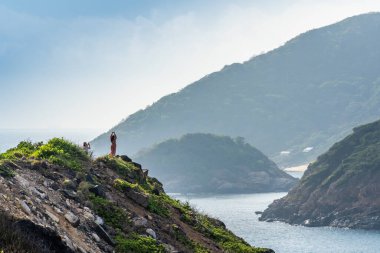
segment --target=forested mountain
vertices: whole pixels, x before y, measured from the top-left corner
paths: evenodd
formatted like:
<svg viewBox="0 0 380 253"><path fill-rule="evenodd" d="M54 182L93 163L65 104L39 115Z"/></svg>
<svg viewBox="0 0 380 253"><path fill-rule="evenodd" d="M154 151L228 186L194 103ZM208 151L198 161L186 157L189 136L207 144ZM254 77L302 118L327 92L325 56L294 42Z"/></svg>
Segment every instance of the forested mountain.
<svg viewBox="0 0 380 253"><path fill-rule="evenodd" d="M251 144L267 154L281 166L307 162L315 159L317 155L323 152L336 141L346 135L354 126L376 120L380 115L380 13L370 13L349 18L335 24L301 34L280 47L265 54L257 56L242 64L234 64L224 67L221 71L210 74L180 91L162 98L151 106L132 115L110 130L119 133L119 148L122 153L134 154L143 148L149 147L156 143L188 133L204 132L230 136L242 136ZM109 152L109 131L95 139L92 143L98 154Z"/></svg>
<svg viewBox="0 0 380 253"><path fill-rule="evenodd" d="M276 164L270 160L261 152L245 142L241 137L234 140L228 137L217 136L209 134L188 134L179 139L172 139L159 144L148 150L140 153L136 159L147 167L152 175L158 177L164 184L166 190L170 192L193 193L197 192L206 193L242 193L287 191L296 184L297 180L278 168Z"/></svg>

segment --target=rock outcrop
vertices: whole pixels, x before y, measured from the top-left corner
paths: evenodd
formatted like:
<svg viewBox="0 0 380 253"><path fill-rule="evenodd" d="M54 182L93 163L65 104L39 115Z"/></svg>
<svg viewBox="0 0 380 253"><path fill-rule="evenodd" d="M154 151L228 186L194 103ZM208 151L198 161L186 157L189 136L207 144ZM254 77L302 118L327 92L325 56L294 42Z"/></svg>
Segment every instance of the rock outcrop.
<svg viewBox="0 0 380 253"><path fill-rule="evenodd" d="M266 221L283 221L292 224L299 224L307 226L327 226L372 229L380 229L380 124L380 120L376 122L355 128L354 133L332 146L328 152L318 157L317 161L310 165L298 185L290 191L288 195L274 202L265 210L260 219Z"/></svg>
<svg viewBox="0 0 380 253"><path fill-rule="evenodd" d="M54 139L45 144L34 144L27 142L20 143L17 147L0 155L0 252L13 253L48 253L53 252L60 253L135 252L273 252L271 250L252 247L242 239L235 236L217 221L194 211L191 207L170 198L164 191L159 181L151 177L126 156L110 158L102 157L94 160L78 147L62 139Z"/></svg>

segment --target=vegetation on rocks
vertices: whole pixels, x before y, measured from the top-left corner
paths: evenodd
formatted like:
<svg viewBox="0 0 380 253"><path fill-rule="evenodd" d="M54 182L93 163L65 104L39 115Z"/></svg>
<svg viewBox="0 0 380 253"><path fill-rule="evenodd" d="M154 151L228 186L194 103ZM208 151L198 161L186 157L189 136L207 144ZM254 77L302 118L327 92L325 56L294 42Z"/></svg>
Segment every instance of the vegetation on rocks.
<svg viewBox="0 0 380 253"><path fill-rule="evenodd" d="M300 224L308 226L331 226L370 229L380 229L380 202L379 198L380 162L380 120L366 125L355 128L353 133L331 147L329 151L318 157L317 161L309 165L298 186L291 190L288 195L270 205L260 218L264 220L279 220L295 224Z"/></svg>
<svg viewBox="0 0 380 253"><path fill-rule="evenodd" d="M66 252L132 252L136 253L155 252L241 252L240 249L245 249L249 252L272 252L269 250L252 247L226 229L221 222L200 214L187 203L182 203L169 197L164 191L161 183L156 179L148 176L147 172L126 156L91 158L78 146L63 139L53 139L45 144L24 142L0 155L0 197L2 204L0 208L0 249L9 252L16 248L20 252L25 249L32 253L35 245L45 253L56 252L54 247L59 247ZM7 229L17 225L23 228L19 230ZM2 218L7 211L7 219ZM30 235L35 235L32 240Z"/></svg>

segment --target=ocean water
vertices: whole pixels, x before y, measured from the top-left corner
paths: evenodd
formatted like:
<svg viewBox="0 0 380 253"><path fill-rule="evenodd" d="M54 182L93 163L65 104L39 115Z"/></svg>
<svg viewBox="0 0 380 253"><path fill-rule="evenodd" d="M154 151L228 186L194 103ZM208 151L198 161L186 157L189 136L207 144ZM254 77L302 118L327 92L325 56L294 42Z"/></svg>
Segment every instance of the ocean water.
<svg viewBox="0 0 380 253"><path fill-rule="evenodd" d="M262 211L274 200L286 195L286 193L266 193L264 194L219 195L185 195L172 194L172 196L183 201L188 201L199 210L219 219L223 221L231 231L243 238L252 245L260 247L272 248L277 253L380 253L380 231L373 231L357 230L334 228L327 227L313 228L298 226L294 226L278 222L271 223L258 221L258 217L254 211Z"/></svg>

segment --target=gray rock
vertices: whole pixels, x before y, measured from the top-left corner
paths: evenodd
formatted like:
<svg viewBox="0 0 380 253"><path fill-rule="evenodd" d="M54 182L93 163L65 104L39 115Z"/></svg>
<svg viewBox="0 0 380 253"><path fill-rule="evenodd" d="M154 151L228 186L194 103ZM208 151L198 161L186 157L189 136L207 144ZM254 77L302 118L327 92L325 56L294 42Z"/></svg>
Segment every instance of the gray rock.
<svg viewBox="0 0 380 253"><path fill-rule="evenodd" d="M45 213L48 217L56 223L60 223L58 222L60 221L58 217L52 213L46 210Z"/></svg>
<svg viewBox="0 0 380 253"><path fill-rule="evenodd" d="M126 196L128 197L138 204L146 208L148 207L148 196L144 194L137 192L133 190L129 190L131 191L126 192Z"/></svg>
<svg viewBox="0 0 380 253"><path fill-rule="evenodd" d="M17 175L13 178L24 188L28 188L30 184L28 180L25 179L18 175Z"/></svg>
<svg viewBox="0 0 380 253"><path fill-rule="evenodd" d="M150 228L149 227L146 231L146 233L150 236L155 239L157 239L157 238L156 234L154 230Z"/></svg>
<svg viewBox="0 0 380 253"><path fill-rule="evenodd" d="M96 233L92 233L92 236L96 242L100 242L100 238Z"/></svg>
<svg viewBox="0 0 380 253"><path fill-rule="evenodd" d="M132 222L134 226L139 227L146 226L147 222L147 219L146 219L142 217L136 217L132 219Z"/></svg>
<svg viewBox="0 0 380 253"><path fill-rule="evenodd" d="M116 245L112 238L110 236L103 228L101 225L96 224L95 226L95 230L98 235L109 244L113 246L115 246Z"/></svg>
<svg viewBox="0 0 380 253"><path fill-rule="evenodd" d="M70 248L74 253L76 250L71 240L65 235L63 238L63 240L66 244L68 248Z"/></svg>
<svg viewBox="0 0 380 253"><path fill-rule="evenodd" d="M106 194L105 187L101 185L96 185L94 186L89 188L89 191L93 193L97 196L99 196L103 198L107 197L106 196Z"/></svg>
<svg viewBox="0 0 380 253"><path fill-rule="evenodd" d="M25 213L29 215L32 214L30 207L24 202L26 201L20 201L20 204L22 209Z"/></svg>
<svg viewBox="0 0 380 253"><path fill-rule="evenodd" d="M177 253L180 252L176 250L172 245L166 244L162 244L164 247L167 253Z"/></svg>
<svg viewBox="0 0 380 253"><path fill-rule="evenodd" d="M71 212L67 212L64 217L65 217L65 218L72 226L77 227L80 223L80 221L78 217L76 216Z"/></svg>

